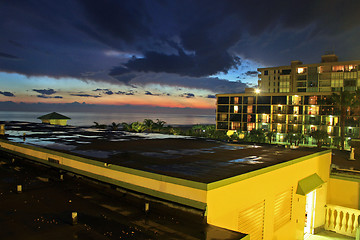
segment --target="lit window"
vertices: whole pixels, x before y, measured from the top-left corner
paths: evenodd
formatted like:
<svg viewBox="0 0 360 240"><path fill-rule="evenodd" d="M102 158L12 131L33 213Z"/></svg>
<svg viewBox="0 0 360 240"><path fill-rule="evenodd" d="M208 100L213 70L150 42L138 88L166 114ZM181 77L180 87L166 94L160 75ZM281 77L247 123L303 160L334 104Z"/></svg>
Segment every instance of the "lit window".
<svg viewBox="0 0 360 240"><path fill-rule="evenodd" d="M238 106L234 106L234 113L238 113L239 109L239 107Z"/></svg>
<svg viewBox="0 0 360 240"><path fill-rule="evenodd" d="M305 73L305 68L298 68L297 71L298 75L299 74Z"/></svg>
<svg viewBox="0 0 360 240"><path fill-rule="evenodd" d="M234 97L234 103L237 104L239 103L239 97Z"/></svg>

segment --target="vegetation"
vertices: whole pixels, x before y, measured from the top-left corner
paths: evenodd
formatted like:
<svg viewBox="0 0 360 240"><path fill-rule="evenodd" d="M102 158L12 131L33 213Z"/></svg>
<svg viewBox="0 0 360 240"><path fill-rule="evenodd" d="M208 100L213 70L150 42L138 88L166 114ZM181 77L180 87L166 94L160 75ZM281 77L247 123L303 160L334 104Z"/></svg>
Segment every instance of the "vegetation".
<svg viewBox="0 0 360 240"><path fill-rule="evenodd" d="M241 141L245 142L264 143L266 142L271 144L277 132L270 131L266 131L259 129L254 129L249 132L236 132L230 136L228 136L226 131L217 131L215 125L195 125L191 127L179 127L165 126L166 122L159 119L155 121L145 118L143 122L123 123L119 124L114 122L109 126L95 122L93 128L106 129L113 131L120 130L141 133L139 132L158 133L177 135L191 136L224 141L238 142ZM305 138L305 136L298 132L291 132L285 135L285 140L291 145L299 146ZM326 131L318 130L311 133L310 136L316 140L318 148L320 147L329 140ZM333 144L335 146L340 147L341 137L333 137Z"/></svg>
<svg viewBox="0 0 360 240"><path fill-rule="evenodd" d="M331 105L335 106L338 110L340 114L340 120L339 118L340 128L340 146L341 150L344 150L345 142L345 124L346 118L351 112L350 110L355 108L355 107L359 106L360 100L360 91L358 90L354 92L344 91L339 92L339 94L335 93L333 93L330 97L317 101L322 105Z"/></svg>
<svg viewBox="0 0 360 240"><path fill-rule="evenodd" d="M321 148L322 144L327 140L328 136L327 132L323 130L317 130L310 133L311 138L312 137L316 140L317 144L317 147L320 148Z"/></svg>

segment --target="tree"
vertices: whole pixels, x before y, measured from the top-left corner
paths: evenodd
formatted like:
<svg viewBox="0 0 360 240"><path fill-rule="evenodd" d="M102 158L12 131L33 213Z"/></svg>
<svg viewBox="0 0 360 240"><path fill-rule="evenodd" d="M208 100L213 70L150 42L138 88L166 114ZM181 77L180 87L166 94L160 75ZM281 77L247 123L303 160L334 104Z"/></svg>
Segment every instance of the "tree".
<svg viewBox="0 0 360 240"><path fill-rule="evenodd" d="M120 123L117 123L113 122L110 126L111 130L114 131L118 130Z"/></svg>
<svg viewBox="0 0 360 240"><path fill-rule="evenodd" d="M295 140L294 138L295 142L295 146L299 146L300 142L302 142L305 138L305 136L301 133L296 133L295 136Z"/></svg>
<svg viewBox="0 0 360 240"><path fill-rule="evenodd" d="M147 130L152 131L152 129L154 125L154 121L150 119L144 119L143 124L146 126Z"/></svg>
<svg viewBox="0 0 360 240"><path fill-rule="evenodd" d="M269 131L265 133L266 136L270 144L272 143L272 141L273 137L277 134L276 133L272 131Z"/></svg>
<svg viewBox="0 0 360 240"><path fill-rule="evenodd" d="M345 140L345 124L346 116L350 115L350 110L358 106L360 101L359 102L360 96L360 91L356 90L355 92L344 91L340 91L338 95L338 93L333 93L331 96L324 99L319 100L318 103L322 105L332 105L336 107L339 111L340 119L339 118L340 128L340 137L341 139L340 144L341 150L344 150Z"/></svg>
<svg viewBox="0 0 360 240"><path fill-rule="evenodd" d="M123 122L122 124L123 130L128 131L132 131L132 124L130 124Z"/></svg>
<svg viewBox="0 0 360 240"><path fill-rule="evenodd" d="M328 135L326 131L322 130L316 130L312 132L311 131L310 136L313 137L317 142L317 147L320 148L321 148L321 147L324 142L328 137Z"/></svg>
<svg viewBox="0 0 360 240"><path fill-rule="evenodd" d="M159 131L163 128L166 122L161 120L157 119L155 123L153 124L153 128L158 130Z"/></svg>
<svg viewBox="0 0 360 240"><path fill-rule="evenodd" d="M252 142L264 143L265 141L265 134L263 130L261 129L252 129L249 134L248 133L247 139Z"/></svg>
<svg viewBox="0 0 360 240"><path fill-rule="evenodd" d="M133 122L131 125L132 130L133 130L139 133L140 132L142 132L146 130L146 126L142 123L138 122Z"/></svg>
<svg viewBox="0 0 360 240"><path fill-rule="evenodd" d="M92 127L100 129L106 129L107 126L104 124L99 124L98 122L94 122L95 125Z"/></svg>
<svg viewBox="0 0 360 240"><path fill-rule="evenodd" d="M295 144L296 142L296 133L290 132L288 133L287 133L285 137L285 141L287 141L291 144L289 145L292 146L294 142Z"/></svg>

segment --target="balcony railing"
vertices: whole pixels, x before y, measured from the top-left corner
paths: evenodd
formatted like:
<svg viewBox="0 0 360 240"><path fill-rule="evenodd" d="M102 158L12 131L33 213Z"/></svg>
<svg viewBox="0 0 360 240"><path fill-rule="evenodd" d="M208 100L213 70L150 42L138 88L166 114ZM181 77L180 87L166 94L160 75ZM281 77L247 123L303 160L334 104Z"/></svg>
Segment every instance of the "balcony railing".
<svg viewBox="0 0 360 240"><path fill-rule="evenodd" d="M328 204L326 206L325 229L326 230L334 231L337 233L348 236L355 237L356 235L356 231L359 225L359 222L360 210L348 208L345 207Z"/></svg>

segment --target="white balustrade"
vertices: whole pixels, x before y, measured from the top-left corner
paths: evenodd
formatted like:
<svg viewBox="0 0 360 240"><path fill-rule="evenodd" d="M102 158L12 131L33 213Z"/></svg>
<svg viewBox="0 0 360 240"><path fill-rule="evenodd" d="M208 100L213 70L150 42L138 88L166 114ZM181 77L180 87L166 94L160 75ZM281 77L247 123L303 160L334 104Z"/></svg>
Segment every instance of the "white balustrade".
<svg viewBox="0 0 360 240"><path fill-rule="evenodd" d="M354 237L356 236L356 230L359 226L359 222L360 210L339 206L328 204L326 206L325 226L325 230L335 231L336 232L343 235Z"/></svg>

